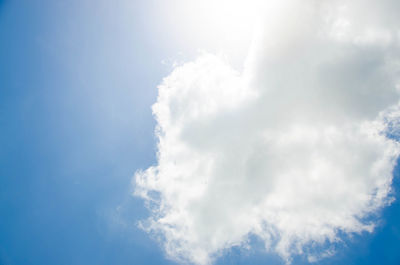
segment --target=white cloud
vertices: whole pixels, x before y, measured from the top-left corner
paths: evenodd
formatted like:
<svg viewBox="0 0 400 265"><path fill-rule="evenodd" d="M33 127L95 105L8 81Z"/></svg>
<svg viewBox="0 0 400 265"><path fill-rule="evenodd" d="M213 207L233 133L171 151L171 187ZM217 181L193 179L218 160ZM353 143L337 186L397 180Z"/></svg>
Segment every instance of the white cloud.
<svg viewBox="0 0 400 265"><path fill-rule="evenodd" d="M159 140L157 165L135 174L135 194L145 199L151 211L151 217L142 223L143 228L159 237L169 257L179 261L200 264L208 264L225 250L233 246L246 246L250 235L256 235L264 241L267 250L277 252L288 263L293 255L306 254L310 262L333 255L335 250L329 247L324 251L309 252L310 246L323 246L340 240L339 233L348 234L374 230L374 223L367 218L390 202L392 174L400 150L397 142L386 136L386 131L396 136L399 113L397 109L400 65L398 36L400 19L392 9L399 6L398 1L375 1L367 4L363 1L310 1L286 0L286 5L279 5L279 14L264 22L249 52L243 73L236 71L224 60L214 55L203 54L196 60L178 67L159 85L159 97L152 110L159 125L156 133Z"/></svg>

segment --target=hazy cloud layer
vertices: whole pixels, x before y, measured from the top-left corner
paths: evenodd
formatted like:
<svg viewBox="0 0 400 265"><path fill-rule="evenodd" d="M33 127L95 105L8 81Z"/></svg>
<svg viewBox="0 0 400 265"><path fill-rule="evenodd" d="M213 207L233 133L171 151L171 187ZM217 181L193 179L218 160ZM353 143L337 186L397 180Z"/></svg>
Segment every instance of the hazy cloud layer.
<svg viewBox="0 0 400 265"><path fill-rule="evenodd" d="M205 53L194 61L178 67L159 85L159 97L152 110L159 125L156 132L158 139L158 164L135 174L135 194L145 199L151 211L151 218L141 223L144 229L158 236L169 256L175 260L199 264L208 264L224 250L234 246L248 246L248 235L256 235L264 241L267 250L276 252L288 262L293 255L305 253L311 262L334 253L329 244L341 240L338 234L355 233L374 230L374 224L368 217L390 202L392 174L399 152L399 144L385 134L397 135L399 75L400 19L395 10L400 10L400 1L315 1L286 0L267 5L263 22L250 50L243 72L237 72L221 58ZM318 251L312 249L321 245L329 246Z"/></svg>

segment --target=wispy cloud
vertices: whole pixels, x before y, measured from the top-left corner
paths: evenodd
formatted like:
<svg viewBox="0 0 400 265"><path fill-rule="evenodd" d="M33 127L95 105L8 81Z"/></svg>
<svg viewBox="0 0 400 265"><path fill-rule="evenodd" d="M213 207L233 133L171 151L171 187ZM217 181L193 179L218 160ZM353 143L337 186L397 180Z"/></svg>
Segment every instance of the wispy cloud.
<svg viewBox="0 0 400 265"><path fill-rule="evenodd" d="M169 257L179 261L207 265L224 250L233 246L246 246L249 235L255 235L264 241L267 250L276 252L288 263L293 255L306 254L311 262L332 255L335 249L306 252L312 246L321 246L339 241L339 233L357 233L374 230L374 222L366 218L392 201L390 197L392 174L400 149L396 141L386 136L389 123L391 132L399 114L397 110L399 79L400 19L392 9L399 6L398 1L373 1L367 4L363 1L311 1L287 0L282 4L267 7L266 14L276 13L273 18L267 14L249 52L243 72L235 71L227 62L215 55L203 54L194 61L175 68L159 87L159 97L152 109L158 124L156 133L158 138L158 164L135 174L135 194L145 199L151 211L150 219L142 222L143 229L158 235Z"/></svg>

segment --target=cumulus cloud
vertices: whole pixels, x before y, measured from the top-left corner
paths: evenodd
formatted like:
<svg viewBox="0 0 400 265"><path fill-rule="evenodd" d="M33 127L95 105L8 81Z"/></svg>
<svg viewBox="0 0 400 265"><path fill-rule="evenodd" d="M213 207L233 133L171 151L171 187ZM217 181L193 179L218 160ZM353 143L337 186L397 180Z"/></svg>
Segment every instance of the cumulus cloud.
<svg viewBox="0 0 400 265"><path fill-rule="evenodd" d="M135 194L145 200L151 212L150 218L141 223L142 228L158 237L169 257L178 261L199 264L209 264L225 250L235 246L248 247L249 237L256 236L264 242L266 249L277 253L288 263L294 255L305 254L310 262L332 255L335 250L328 246L340 240L340 235L373 231L375 224L370 217L391 202L392 173L400 151L397 140L400 56L400 19L394 10L399 10L400 2L395 0L369 1L348 1L334 0L316 1L285 0L266 6L265 15L250 49L242 72L237 71L217 55L202 54L196 60L177 67L160 85L158 98L152 109L158 124L156 132L158 139L157 164L135 175Z"/></svg>

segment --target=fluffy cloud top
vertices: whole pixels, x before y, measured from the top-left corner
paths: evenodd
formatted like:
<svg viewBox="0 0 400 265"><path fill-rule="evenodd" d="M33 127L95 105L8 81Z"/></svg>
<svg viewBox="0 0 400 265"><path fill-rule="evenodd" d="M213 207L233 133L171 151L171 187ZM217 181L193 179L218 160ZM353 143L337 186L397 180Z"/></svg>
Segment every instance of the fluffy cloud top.
<svg viewBox="0 0 400 265"><path fill-rule="evenodd" d="M400 60L400 19L394 10L399 10L400 2L396 0L364 1L316 1L285 0L266 6L264 19L250 49L243 72L236 71L224 60L214 55L204 54L194 61L175 68L159 87L159 97L152 109L158 124L156 132L158 139L158 164L135 174L135 194L145 199L151 211L150 219L142 222L142 228L158 236L169 257L179 261L197 264L208 264L224 250L234 246L247 246L250 234L263 240L267 250L276 252L288 263L293 255L305 253L311 262L333 253L329 247L323 251L308 251L314 247L325 246L340 240L339 234L369 232L375 228L369 217L390 202L392 172L399 154L399 144L386 134L395 132L398 124L398 99Z"/></svg>

